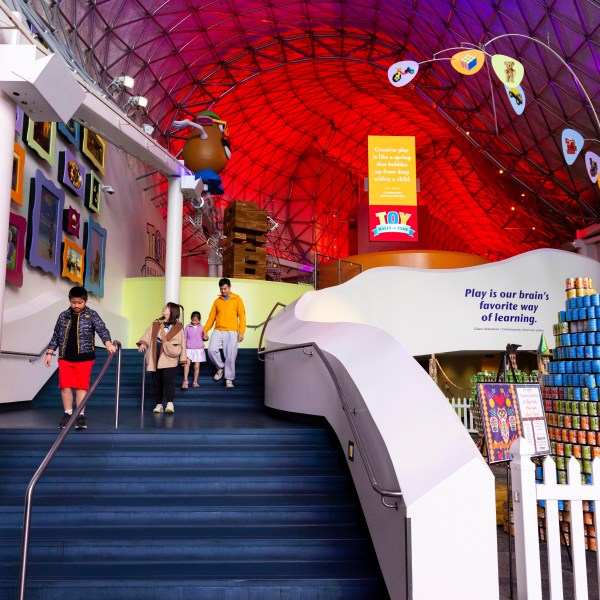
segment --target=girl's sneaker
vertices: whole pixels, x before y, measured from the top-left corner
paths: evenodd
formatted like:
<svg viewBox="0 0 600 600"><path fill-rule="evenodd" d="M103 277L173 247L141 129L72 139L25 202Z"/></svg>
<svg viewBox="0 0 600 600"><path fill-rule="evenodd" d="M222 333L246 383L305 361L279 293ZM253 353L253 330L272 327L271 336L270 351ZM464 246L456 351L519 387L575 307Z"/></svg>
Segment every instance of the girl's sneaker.
<svg viewBox="0 0 600 600"><path fill-rule="evenodd" d="M188 387L188 382L189 381L185 380L182 385L182 389L187 389Z"/></svg>
<svg viewBox="0 0 600 600"><path fill-rule="evenodd" d="M194 388L198 388L199 386L198 382L196 381L194 381L192 385L193 385Z"/></svg>
<svg viewBox="0 0 600 600"><path fill-rule="evenodd" d="M163 405L161 404L157 404L153 410L154 413L163 413L164 411Z"/></svg>
<svg viewBox="0 0 600 600"><path fill-rule="evenodd" d="M164 412L167 413L174 413L174 406L172 402L168 402L167 404Z"/></svg>

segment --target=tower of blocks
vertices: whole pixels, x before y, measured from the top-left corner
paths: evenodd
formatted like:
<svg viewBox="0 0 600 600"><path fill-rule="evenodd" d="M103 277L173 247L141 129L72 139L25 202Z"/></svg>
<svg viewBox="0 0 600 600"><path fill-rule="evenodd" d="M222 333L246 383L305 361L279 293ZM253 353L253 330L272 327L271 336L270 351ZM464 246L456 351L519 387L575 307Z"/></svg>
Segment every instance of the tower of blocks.
<svg viewBox="0 0 600 600"><path fill-rule="evenodd" d="M268 231L267 210L259 209L256 203L248 201L234 201L224 211L223 231L226 237L225 247L223 253L223 275L227 277L266 280L266 251L262 246L267 242L266 232Z"/></svg>

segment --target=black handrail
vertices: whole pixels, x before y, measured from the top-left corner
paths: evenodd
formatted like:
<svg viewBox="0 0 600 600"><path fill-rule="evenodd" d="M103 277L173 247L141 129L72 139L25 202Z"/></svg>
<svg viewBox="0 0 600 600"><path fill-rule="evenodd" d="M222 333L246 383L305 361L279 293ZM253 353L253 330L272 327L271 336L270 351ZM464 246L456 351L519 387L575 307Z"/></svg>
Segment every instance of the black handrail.
<svg viewBox="0 0 600 600"><path fill-rule="evenodd" d="M393 504L388 504L384 501L386 497L395 498L399 498L403 496L402 490L388 490L380 486L378 482L373 469L366 449L360 436L359 429L354 420L354 410L349 407L346 397L338 378L330 362L323 352L315 342L282 346L269 350L260 350L260 346L268 323L273 312L279 303L277 303L273 308L269 316L261 333L258 354L259 357L280 352L297 349L313 348L321 359L333 382L342 405L343 410L346 415L351 430L356 442L359 453L372 486L375 491L380 494L382 503L389 508L394 508L398 510L397 502Z"/></svg>
<svg viewBox="0 0 600 600"><path fill-rule="evenodd" d="M22 551L19 588L19 600L24 600L25 596L29 543L31 523L32 499L34 490L37 483L56 454L68 434L73 427L77 418L84 411L89 399L99 384L107 370L115 354L110 353L100 373L87 392L79 406L75 409L66 425L57 438L30 481L25 494L22 542ZM113 343L119 356L118 361L117 386L120 386L120 365L121 343L116 339ZM118 419L118 403L119 391L117 388L116 418Z"/></svg>

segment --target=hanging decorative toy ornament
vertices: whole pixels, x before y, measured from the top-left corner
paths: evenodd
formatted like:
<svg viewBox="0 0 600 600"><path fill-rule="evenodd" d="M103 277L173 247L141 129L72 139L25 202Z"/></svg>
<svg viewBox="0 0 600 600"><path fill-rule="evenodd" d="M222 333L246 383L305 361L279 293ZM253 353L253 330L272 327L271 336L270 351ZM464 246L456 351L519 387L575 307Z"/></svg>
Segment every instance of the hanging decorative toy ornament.
<svg viewBox="0 0 600 600"><path fill-rule="evenodd" d="M482 68L485 62L485 57L484 53L478 50L471 49L459 52L451 57L451 65L458 73L466 75L474 75Z"/></svg>
<svg viewBox="0 0 600 600"><path fill-rule="evenodd" d="M514 86L505 84L505 89L510 103L512 107L517 115L521 115L524 111L526 102L524 91L520 85L516 85Z"/></svg>
<svg viewBox="0 0 600 600"><path fill-rule="evenodd" d="M492 57L492 66L494 71L502 83L514 87L520 84L524 76L524 68L522 64L514 58L505 55L497 54Z"/></svg>
<svg viewBox="0 0 600 600"><path fill-rule="evenodd" d="M391 84L395 87L402 87L410 83L417 73L419 69L418 62L407 60L394 63L388 70L388 78Z"/></svg>
<svg viewBox="0 0 600 600"><path fill-rule="evenodd" d="M218 115L211 111L204 111L199 113L195 121L188 120L174 121L173 126L178 129L189 127L193 128L192 132L182 148L182 156L185 166L195 173L196 179L201 178L208 187L208 191L213 195L221 195L225 192L221 186L221 180L218 175L224 168L227 162L231 157L230 143L227 134L227 123L219 119Z"/></svg>
<svg viewBox="0 0 600 600"><path fill-rule="evenodd" d="M584 139L582 135L573 129L565 129L562 133L562 147L565 160L568 165L572 165L580 154L584 144Z"/></svg>
<svg viewBox="0 0 600 600"><path fill-rule="evenodd" d="M600 160L600 156L591 151L587 151L585 155L585 161L588 174L592 182L595 183L598 181L599 176Z"/></svg>

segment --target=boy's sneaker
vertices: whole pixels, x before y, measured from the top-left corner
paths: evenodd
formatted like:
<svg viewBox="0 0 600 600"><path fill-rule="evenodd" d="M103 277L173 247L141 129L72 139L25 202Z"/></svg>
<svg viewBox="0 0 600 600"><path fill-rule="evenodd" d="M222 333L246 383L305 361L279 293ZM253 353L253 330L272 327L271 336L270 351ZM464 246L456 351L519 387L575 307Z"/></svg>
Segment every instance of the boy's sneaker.
<svg viewBox="0 0 600 600"><path fill-rule="evenodd" d="M214 376L214 380L217 381L219 381L223 376L223 369L218 369Z"/></svg>
<svg viewBox="0 0 600 600"><path fill-rule="evenodd" d="M231 380L226 380L225 388L233 388L234 386L233 381Z"/></svg>
<svg viewBox="0 0 600 600"><path fill-rule="evenodd" d="M164 412L163 405L161 404L157 404L153 410L154 413L162 413Z"/></svg>
<svg viewBox="0 0 600 600"><path fill-rule="evenodd" d="M59 428L63 429L64 428L65 428L68 422L72 415L65 412L59 424Z"/></svg>
<svg viewBox="0 0 600 600"><path fill-rule="evenodd" d="M165 413L174 413L174 406L172 402L168 402L165 409Z"/></svg>
<svg viewBox="0 0 600 600"><path fill-rule="evenodd" d="M82 414L77 417L75 424L75 429L86 429L87 427L85 416Z"/></svg>

